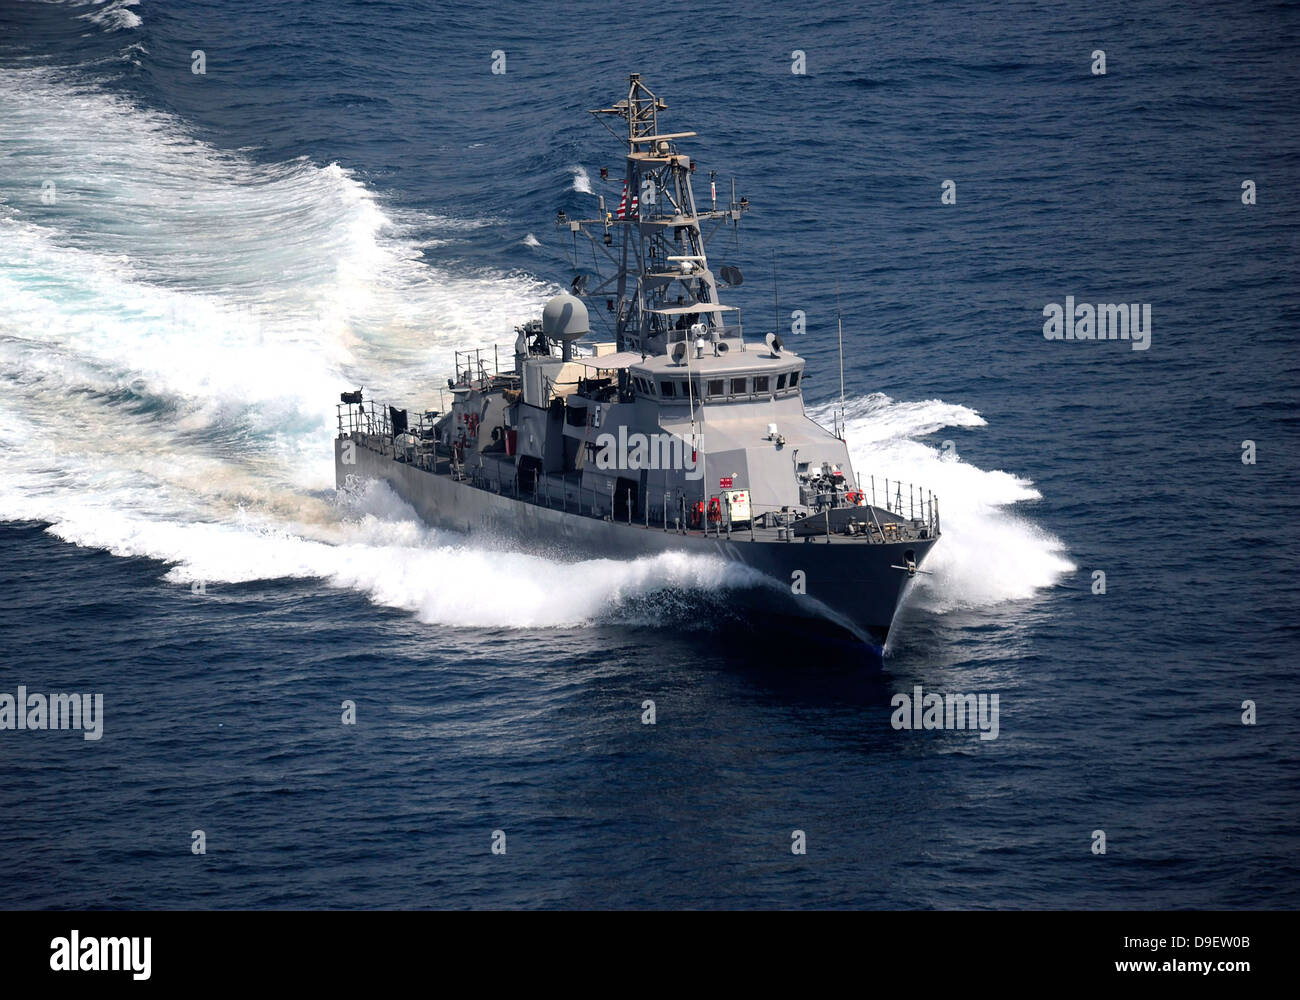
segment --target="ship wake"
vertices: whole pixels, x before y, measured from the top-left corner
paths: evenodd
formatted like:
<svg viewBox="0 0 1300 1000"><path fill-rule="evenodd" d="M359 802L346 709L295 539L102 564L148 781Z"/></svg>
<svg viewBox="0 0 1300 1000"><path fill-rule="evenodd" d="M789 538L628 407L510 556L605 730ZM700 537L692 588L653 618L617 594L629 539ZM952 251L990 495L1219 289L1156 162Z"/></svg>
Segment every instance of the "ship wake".
<svg viewBox="0 0 1300 1000"><path fill-rule="evenodd" d="M0 442L7 474L0 478L0 517L49 523L49 532L71 543L164 561L169 584L203 589L283 578L319 579L434 624L548 628L617 620L652 623L665 596L687 600L761 583L713 558L674 554L636 560L568 564L543 556L490 550L424 526L385 486L341 498L333 488L333 403L341 386L418 400L448 370L451 350L534 315L554 287L524 275L446 268L428 257L430 231L453 235L475 220L398 216L343 167L299 161L266 165L198 142L174 117L138 107L96 85L42 69L0 70L0 128L13 152L0 186ZM1011 508L1037 495L1028 481L945 457L919 439L939 428L983 422L964 407L867 397L853 404L849 436L860 469L926 483L942 496L945 534L917 596L935 611L1020 598L1049 585L1071 568L1061 545ZM85 175L68 165L93 163Z"/></svg>

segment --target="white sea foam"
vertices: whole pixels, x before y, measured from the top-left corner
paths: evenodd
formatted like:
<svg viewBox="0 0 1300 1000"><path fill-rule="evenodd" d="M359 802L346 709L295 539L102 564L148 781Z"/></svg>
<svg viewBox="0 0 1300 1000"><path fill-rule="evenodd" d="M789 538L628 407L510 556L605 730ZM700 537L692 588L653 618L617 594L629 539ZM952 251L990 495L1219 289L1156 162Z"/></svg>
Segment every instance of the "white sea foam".
<svg viewBox="0 0 1300 1000"><path fill-rule="evenodd" d="M572 189L576 192L586 194L593 194L590 178L585 168L580 165L576 165L570 168L573 175Z"/></svg>
<svg viewBox="0 0 1300 1000"><path fill-rule="evenodd" d="M84 0L74 6L89 6L93 8L87 13L79 15L80 19L88 21L108 30L133 29L142 25L141 17L130 8L138 7L140 0Z"/></svg>
<svg viewBox="0 0 1300 1000"><path fill-rule="evenodd" d="M362 184L340 165L317 166L305 160L266 166L195 141L171 116L141 109L94 86L68 84L48 70L0 71L0 126L11 151L0 190L0 336L11 338L5 350L47 368L67 360L90 383L63 389L110 393L129 385L142 395L172 401L194 419L203 412L215 426L236 417L295 453L302 431L313 428L326 436L338 386L355 385L405 398L428 389L450 367L453 348L510 341L512 326L536 312L553 287L525 276L454 271L424 262L407 229L455 229L458 222L431 216L394 222ZM322 482L329 470L328 449L319 461Z"/></svg>
<svg viewBox="0 0 1300 1000"><path fill-rule="evenodd" d="M625 602L664 591L717 591L759 582L720 559L671 553L632 561L590 560L564 566L542 556L475 547L464 538L427 528L383 483L371 483L343 517L311 523L239 509L222 521L157 517L155 512L113 510L71 498L61 504L61 517L49 530L58 538L125 556L146 556L173 564L165 579L180 585L202 584L208 594L220 593L221 585L284 578L322 579L332 586L360 592L379 604L409 611L424 623L484 627L551 627L579 625L602 619ZM500 582L510 580L508 598Z"/></svg>

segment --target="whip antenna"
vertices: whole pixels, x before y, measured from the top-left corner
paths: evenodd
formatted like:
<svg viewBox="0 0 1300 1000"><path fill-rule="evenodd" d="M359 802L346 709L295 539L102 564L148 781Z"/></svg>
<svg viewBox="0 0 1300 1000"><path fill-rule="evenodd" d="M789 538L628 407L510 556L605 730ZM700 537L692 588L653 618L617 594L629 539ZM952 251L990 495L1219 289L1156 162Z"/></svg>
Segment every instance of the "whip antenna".
<svg viewBox="0 0 1300 1000"><path fill-rule="evenodd" d="M845 430L845 396L842 318L837 261L833 242L831 248L833 267L837 313L837 328L839 359L841 399L839 419L839 436L843 441Z"/></svg>
<svg viewBox="0 0 1300 1000"><path fill-rule="evenodd" d="M776 257L776 253L774 248L772 265L773 275L774 309L774 333L779 335L780 326L781 324L779 302L779 290L777 284Z"/></svg>

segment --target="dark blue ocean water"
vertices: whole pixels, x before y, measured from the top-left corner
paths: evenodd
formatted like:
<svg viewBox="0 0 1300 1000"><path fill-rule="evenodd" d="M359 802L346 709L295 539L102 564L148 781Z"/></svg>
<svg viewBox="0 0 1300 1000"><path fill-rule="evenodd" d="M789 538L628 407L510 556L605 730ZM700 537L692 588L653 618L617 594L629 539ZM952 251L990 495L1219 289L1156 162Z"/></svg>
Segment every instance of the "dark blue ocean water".
<svg viewBox="0 0 1300 1000"><path fill-rule="evenodd" d="M1 3L0 30L0 691L102 692L105 735L0 731L0 907L1295 907L1299 901L1297 482L1300 11L1295 4L657 4L653 8L370 2ZM732 296L754 336L773 328L773 259L782 311L807 313L808 403L824 416L836 396L835 273L844 311L850 443L858 472L924 483L941 495L946 533L898 622L883 662L752 635L726 613L738 596L710 566L681 561L581 565L487 550L424 528L385 490L340 499L332 488L332 401L353 385L432 407L454 349L503 343L571 273L551 219L593 212L595 193L618 200L619 149L586 111L620 98L632 70L668 101L667 126L696 130L697 200L707 197L707 169L753 204L736 242L721 234L711 251L748 275ZM1000 694L1000 736L891 729L892 694L924 690ZM1066 300L1151 304L1151 346L1043 339L1043 307ZM806 832L807 855L791 854L791 831Z"/></svg>

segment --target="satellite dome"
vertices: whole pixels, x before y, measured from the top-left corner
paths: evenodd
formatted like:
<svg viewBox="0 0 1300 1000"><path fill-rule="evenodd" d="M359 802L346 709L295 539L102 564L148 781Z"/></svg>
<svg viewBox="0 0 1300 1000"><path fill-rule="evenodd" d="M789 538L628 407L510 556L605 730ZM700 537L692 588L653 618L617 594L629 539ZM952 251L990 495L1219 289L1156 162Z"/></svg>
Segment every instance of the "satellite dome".
<svg viewBox="0 0 1300 1000"><path fill-rule="evenodd" d="M547 301L542 314L542 331L549 338L556 338L566 341L574 341L589 333L589 319L587 307L579 298L567 293L562 293Z"/></svg>

